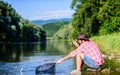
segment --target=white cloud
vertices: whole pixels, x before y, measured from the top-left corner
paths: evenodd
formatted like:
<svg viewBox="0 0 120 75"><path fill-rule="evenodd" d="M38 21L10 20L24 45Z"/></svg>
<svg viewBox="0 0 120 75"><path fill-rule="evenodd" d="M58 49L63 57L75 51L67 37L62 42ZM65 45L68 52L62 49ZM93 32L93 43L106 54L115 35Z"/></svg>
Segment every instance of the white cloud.
<svg viewBox="0 0 120 75"><path fill-rule="evenodd" d="M37 12L36 11L36 15L35 13L33 17L33 15L30 17L28 18L31 20L35 20L40 19L38 20L43 19L41 20L45 19L49 19L62 18L70 18L74 12L75 11L69 10L59 10L57 11L49 11L39 12L41 11Z"/></svg>

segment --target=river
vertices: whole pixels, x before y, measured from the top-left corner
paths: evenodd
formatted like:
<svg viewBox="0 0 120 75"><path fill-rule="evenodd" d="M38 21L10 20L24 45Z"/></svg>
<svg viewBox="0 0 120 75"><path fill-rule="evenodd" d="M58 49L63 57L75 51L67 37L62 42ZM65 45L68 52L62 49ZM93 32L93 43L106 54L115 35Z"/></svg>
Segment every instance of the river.
<svg viewBox="0 0 120 75"><path fill-rule="evenodd" d="M14 43L4 44L0 44L0 56L1 54L0 61L0 75L36 75L36 67L40 65L42 65L48 63L54 63L59 59L67 54L72 50L75 48L73 47L72 46L69 41L48 41L45 43L35 42L29 43L31 42L27 43ZM65 61L61 64L56 64L55 69L55 73L53 74L52 75L69 75L72 70L75 69L75 59L73 58L74 59L70 59ZM83 74L86 75L94 75L89 73L87 73L89 74L85 73ZM52 74L39 74L42 75L50 75ZM96 75L102 75L104 74L100 74L96 73L98 74L93 74ZM113 75L119 75L114 73L115 74L110 74ZM103 75L107 75L109 74L105 74Z"/></svg>

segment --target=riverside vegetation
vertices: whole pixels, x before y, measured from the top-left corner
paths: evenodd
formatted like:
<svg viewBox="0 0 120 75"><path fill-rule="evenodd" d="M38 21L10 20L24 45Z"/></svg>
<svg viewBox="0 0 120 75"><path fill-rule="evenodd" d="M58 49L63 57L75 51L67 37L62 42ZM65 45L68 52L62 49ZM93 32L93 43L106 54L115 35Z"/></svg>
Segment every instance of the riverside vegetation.
<svg viewBox="0 0 120 75"><path fill-rule="evenodd" d="M120 72L120 45L119 47L120 43L120 38L119 40L120 36L120 31L119 33L115 33L102 36L95 36L91 38L93 40L97 43L101 50L104 55L105 59L105 62L103 66L103 69L107 69L106 72L108 72L112 71L110 72L115 71L113 72L117 71Z"/></svg>

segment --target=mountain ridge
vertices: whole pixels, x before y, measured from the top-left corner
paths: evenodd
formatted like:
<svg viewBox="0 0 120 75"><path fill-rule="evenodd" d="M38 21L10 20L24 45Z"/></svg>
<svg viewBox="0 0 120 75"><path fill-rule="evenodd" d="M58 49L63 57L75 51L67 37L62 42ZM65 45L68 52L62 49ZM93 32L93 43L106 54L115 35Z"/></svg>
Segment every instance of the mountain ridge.
<svg viewBox="0 0 120 75"><path fill-rule="evenodd" d="M70 21L72 19L70 18L62 18L58 19L54 19L42 20L32 20L31 22L36 25L41 25L54 22L66 21Z"/></svg>

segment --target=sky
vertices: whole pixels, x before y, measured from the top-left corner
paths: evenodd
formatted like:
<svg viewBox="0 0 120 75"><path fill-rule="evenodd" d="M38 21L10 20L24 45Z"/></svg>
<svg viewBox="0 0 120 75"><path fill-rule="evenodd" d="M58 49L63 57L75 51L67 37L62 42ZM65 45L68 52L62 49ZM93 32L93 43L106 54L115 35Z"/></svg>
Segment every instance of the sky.
<svg viewBox="0 0 120 75"><path fill-rule="evenodd" d="M74 12L70 7L72 0L5 0L3 1L7 2L12 5L12 6L16 11L18 13L25 19L32 20L45 20L52 19L67 18L72 18L72 15Z"/></svg>

